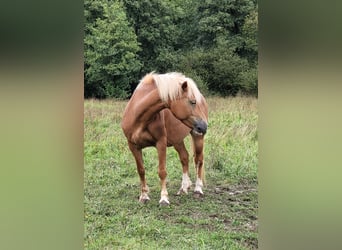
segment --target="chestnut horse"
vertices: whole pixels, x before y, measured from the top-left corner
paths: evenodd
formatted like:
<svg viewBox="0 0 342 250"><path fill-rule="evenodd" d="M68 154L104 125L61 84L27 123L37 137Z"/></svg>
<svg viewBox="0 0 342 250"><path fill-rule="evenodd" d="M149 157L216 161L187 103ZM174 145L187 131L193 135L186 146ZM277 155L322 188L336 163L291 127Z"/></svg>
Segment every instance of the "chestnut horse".
<svg viewBox="0 0 342 250"><path fill-rule="evenodd" d="M181 186L177 194L187 193L191 186L191 181L189 177L189 155L186 149L183 141L186 136L191 134L193 142L194 156L197 177L194 192L203 196L203 154L204 136L207 130L208 116L208 108L205 100L192 79L188 78L181 74L173 72L173 73L161 74L149 73L140 81L126 107L124 112L121 126L125 135L127 138L129 147L135 159L141 183L141 191L139 201L144 203L150 200L148 194L149 190L145 178L145 172L142 155L142 149L146 147L153 146L157 148L159 161L158 172L161 183L161 198L159 202L162 205L168 205L169 203L166 185L166 151L167 147L172 146L176 149L180 158L183 169L183 173Z"/></svg>

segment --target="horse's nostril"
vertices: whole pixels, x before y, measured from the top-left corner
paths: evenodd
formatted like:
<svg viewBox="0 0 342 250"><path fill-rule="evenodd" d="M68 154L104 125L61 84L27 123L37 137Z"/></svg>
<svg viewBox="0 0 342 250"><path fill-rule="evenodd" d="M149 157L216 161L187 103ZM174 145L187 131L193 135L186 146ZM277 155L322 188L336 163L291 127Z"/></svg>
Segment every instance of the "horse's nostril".
<svg viewBox="0 0 342 250"><path fill-rule="evenodd" d="M199 132L205 134L207 129L207 124L203 121L198 121L195 126L195 129Z"/></svg>
<svg viewBox="0 0 342 250"><path fill-rule="evenodd" d="M205 134L207 130L207 126L205 125L200 129L202 129L202 133L204 133Z"/></svg>
<svg viewBox="0 0 342 250"><path fill-rule="evenodd" d="M202 132L206 131L207 130L203 127L197 127L198 130Z"/></svg>

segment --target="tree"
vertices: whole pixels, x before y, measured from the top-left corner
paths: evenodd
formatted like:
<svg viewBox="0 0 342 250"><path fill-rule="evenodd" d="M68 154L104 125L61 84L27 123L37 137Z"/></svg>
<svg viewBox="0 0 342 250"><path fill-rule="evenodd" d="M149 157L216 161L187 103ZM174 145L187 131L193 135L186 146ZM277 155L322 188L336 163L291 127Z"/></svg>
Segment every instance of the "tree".
<svg viewBox="0 0 342 250"><path fill-rule="evenodd" d="M85 0L85 35L84 44L85 66L85 97L118 97L123 98L128 97L144 74L153 71L161 73L173 71L180 71L194 79L202 91L209 93L224 95L235 95L240 92L257 95L257 76L258 54L257 31L258 23L257 0L226 0L222 1L210 0Z"/></svg>
<svg viewBox="0 0 342 250"><path fill-rule="evenodd" d="M130 83L135 80L140 69L141 65L135 54L139 51L137 39L132 28L129 26L123 6L118 2L114 2L106 0L89 1L85 1L85 12L86 22L84 43L85 49L85 97L95 97L102 98L109 97L126 98L130 92Z"/></svg>
<svg viewBox="0 0 342 250"><path fill-rule="evenodd" d="M200 78L200 82L205 82L209 92L223 96L232 95L236 95L238 92L243 90L242 85L243 84L241 74L249 69L249 66L247 60L239 57L229 45L227 41L219 38L216 45L209 49L197 49L188 53L181 62L181 67L188 71L190 75L194 75Z"/></svg>
<svg viewBox="0 0 342 250"><path fill-rule="evenodd" d="M237 1L233 0L219 1L206 0L195 3L197 15L191 17L194 23L198 26L193 26L192 37L197 37L197 42L193 43L195 48L186 52L181 60L180 69L183 69L201 80L198 80L205 85L211 93L223 95L235 95L240 92L251 94L257 94L257 15L255 2L247 0Z"/></svg>
<svg viewBox="0 0 342 250"><path fill-rule="evenodd" d="M231 41L231 44L236 43L236 49L241 45L241 41L239 38L245 18L250 12L253 9L254 5L253 1L249 0L231 0L219 1L205 0L200 3L198 10L198 19L199 43L204 46L210 47L218 38L223 38Z"/></svg>
<svg viewBox="0 0 342 250"><path fill-rule="evenodd" d="M177 6L176 2L169 0L142 0L138 1L134 0L123 0L126 12L131 25L134 29L136 35L137 35L141 50L138 53L139 59L143 65L141 75L153 71L163 72L172 70L177 60L176 55L178 48L183 45L179 39L181 30L179 29L178 24L184 14L183 10Z"/></svg>
<svg viewBox="0 0 342 250"><path fill-rule="evenodd" d="M244 53L245 55L248 59L251 64L255 66L257 65L258 55L258 42L257 38L258 28L258 17L257 10L253 9L246 17L244 24L242 28L242 35L244 43Z"/></svg>

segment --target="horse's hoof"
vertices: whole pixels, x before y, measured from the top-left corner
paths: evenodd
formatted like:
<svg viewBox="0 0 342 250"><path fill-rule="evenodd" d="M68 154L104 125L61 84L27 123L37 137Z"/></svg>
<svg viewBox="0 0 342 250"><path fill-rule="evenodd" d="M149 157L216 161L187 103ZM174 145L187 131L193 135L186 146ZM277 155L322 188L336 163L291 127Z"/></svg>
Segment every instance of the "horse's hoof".
<svg viewBox="0 0 342 250"><path fill-rule="evenodd" d="M149 199L139 199L139 201L140 203L145 204L149 202L151 200Z"/></svg>
<svg viewBox="0 0 342 250"><path fill-rule="evenodd" d="M204 196L203 192L198 191L194 191L194 197L196 198L200 198Z"/></svg>
<svg viewBox="0 0 342 250"><path fill-rule="evenodd" d="M177 195L186 194L188 194L188 190L186 189L180 188L178 192L177 191Z"/></svg>
<svg viewBox="0 0 342 250"><path fill-rule="evenodd" d="M142 195L141 197L140 195L139 202L144 204L150 201L150 198L146 195Z"/></svg>
<svg viewBox="0 0 342 250"><path fill-rule="evenodd" d="M159 204L162 206L166 206L170 205L169 201L167 199L163 198L159 201Z"/></svg>
<svg viewBox="0 0 342 250"><path fill-rule="evenodd" d="M203 196L202 185L203 187L202 181L199 179L197 179L196 184L194 191L195 197L197 198Z"/></svg>

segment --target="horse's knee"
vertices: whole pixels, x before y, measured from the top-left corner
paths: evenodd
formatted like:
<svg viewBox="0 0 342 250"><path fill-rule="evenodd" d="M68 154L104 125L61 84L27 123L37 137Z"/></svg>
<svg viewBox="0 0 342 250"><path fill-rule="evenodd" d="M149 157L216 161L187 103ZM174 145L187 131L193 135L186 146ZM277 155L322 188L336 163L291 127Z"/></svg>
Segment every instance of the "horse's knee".
<svg viewBox="0 0 342 250"><path fill-rule="evenodd" d="M158 170L158 174L160 179L163 180L166 178L167 174L166 169L164 168L159 168Z"/></svg>
<svg viewBox="0 0 342 250"><path fill-rule="evenodd" d="M138 173L140 177L144 177L145 175L145 170L143 166L138 166L137 169Z"/></svg>
<svg viewBox="0 0 342 250"><path fill-rule="evenodd" d="M188 154L184 154L184 155L180 157L181 162L183 166L188 165L189 161L189 157Z"/></svg>

